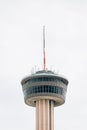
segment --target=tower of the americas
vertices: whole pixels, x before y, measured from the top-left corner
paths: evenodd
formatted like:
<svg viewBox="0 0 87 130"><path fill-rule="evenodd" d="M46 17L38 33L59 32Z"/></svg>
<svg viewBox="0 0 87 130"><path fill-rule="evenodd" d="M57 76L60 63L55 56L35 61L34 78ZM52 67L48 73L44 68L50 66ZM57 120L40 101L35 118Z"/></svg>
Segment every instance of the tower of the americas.
<svg viewBox="0 0 87 130"><path fill-rule="evenodd" d="M38 71L25 78L21 81L23 93L24 93L24 100L27 105L34 107L36 107L36 130L54 130L54 107L60 106L60 105L64 104L67 90L68 80L65 78L59 75L54 73L54 72L50 70L46 70L46 65L45 48L45 28L43 25L43 56L44 54L43 63L43 70Z"/></svg>

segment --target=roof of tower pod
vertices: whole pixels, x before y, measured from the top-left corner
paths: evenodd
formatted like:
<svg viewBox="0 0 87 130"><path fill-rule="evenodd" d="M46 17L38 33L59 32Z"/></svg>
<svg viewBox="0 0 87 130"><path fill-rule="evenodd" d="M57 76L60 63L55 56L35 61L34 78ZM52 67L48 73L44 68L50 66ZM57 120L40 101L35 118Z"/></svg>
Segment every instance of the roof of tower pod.
<svg viewBox="0 0 87 130"><path fill-rule="evenodd" d="M31 75L24 78L21 82L22 85L30 79L33 78L41 77L45 76L48 77L52 77L56 78L56 77L61 81L65 83L67 86L68 82L68 81L65 77L55 73L53 71L49 70L41 70L39 71L35 72L37 73L31 74Z"/></svg>

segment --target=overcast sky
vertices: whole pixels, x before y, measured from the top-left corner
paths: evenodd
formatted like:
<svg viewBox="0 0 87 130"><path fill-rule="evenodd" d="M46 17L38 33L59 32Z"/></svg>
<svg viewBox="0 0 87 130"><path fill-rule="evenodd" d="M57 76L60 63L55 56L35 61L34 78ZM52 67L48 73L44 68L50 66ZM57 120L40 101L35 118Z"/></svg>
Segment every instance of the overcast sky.
<svg viewBox="0 0 87 130"><path fill-rule="evenodd" d="M46 56L47 68L65 76L69 81L68 89L66 97L66 103L59 107L55 108L55 118L54 116L55 123L55 127L54 125L55 130L87 130L87 1L85 0L0 0L0 130L35 130L35 108L30 107L24 104L22 89L20 82L26 75L28 75L34 71L35 65L37 70L42 69L43 61L43 40L42 29L44 24L46 27Z"/></svg>

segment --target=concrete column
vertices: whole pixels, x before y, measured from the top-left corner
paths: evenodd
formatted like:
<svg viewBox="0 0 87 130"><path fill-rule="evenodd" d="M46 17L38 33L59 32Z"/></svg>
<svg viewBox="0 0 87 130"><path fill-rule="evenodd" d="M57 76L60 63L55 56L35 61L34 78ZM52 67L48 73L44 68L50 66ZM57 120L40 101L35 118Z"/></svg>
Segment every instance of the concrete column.
<svg viewBox="0 0 87 130"><path fill-rule="evenodd" d="M49 101L51 102L50 106L51 105L50 109L51 107L50 111L51 115L50 113L50 122L51 130L54 130L54 102L53 101Z"/></svg>
<svg viewBox="0 0 87 130"><path fill-rule="evenodd" d="M50 115L49 110L49 100L46 100L46 121L45 119L46 125L46 130L50 130L49 121L50 121L49 118L49 113Z"/></svg>
<svg viewBox="0 0 87 130"><path fill-rule="evenodd" d="M54 130L54 101L51 101L47 99L42 99L38 101L36 101L36 130Z"/></svg>
<svg viewBox="0 0 87 130"><path fill-rule="evenodd" d="M36 105L36 130L39 130L39 102L37 102Z"/></svg>

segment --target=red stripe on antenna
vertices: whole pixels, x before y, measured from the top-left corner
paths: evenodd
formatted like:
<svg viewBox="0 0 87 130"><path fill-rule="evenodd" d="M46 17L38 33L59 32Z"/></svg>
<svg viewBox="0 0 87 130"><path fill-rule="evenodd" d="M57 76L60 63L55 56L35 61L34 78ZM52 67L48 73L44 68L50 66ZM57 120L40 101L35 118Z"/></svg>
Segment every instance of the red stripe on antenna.
<svg viewBox="0 0 87 130"><path fill-rule="evenodd" d="M46 70L46 61L45 48L45 26L43 26L43 57L44 55L43 64L43 69Z"/></svg>

